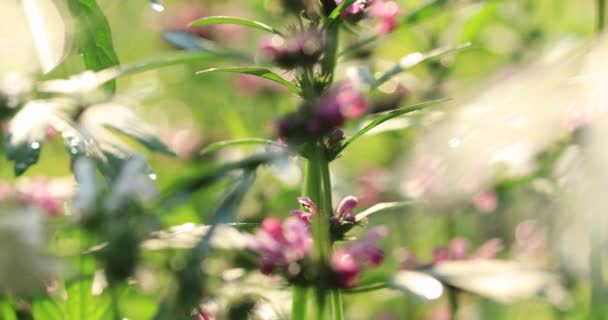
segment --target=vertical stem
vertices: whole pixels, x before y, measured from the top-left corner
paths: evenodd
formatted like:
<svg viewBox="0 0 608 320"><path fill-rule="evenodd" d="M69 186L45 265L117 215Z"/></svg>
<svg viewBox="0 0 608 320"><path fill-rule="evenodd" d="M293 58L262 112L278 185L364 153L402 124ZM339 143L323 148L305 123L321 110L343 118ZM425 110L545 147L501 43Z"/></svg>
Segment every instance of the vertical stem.
<svg viewBox="0 0 608 320"><path fill-rule="evenodd" d="M596 0L596 4L597 8L596 7L597 17L597 29L598 33L603 31L605 24L605 13L606 1L604 0Z"/></svg>
<svg viewBox="0 0 608 320"><path fill-rule="evenodd" d="M590 314L589 320L599 320L604 318L605 299L604 294L604 275L603 277L604 267L603 262L604 252L602 244L602 234L603 222L599 214L595 214L597 221L591 224L591 242L590 263L591 291Z"/></svg>
<svg viewBox="0 0 608 320"><path fill-rule="evenodd" d="M332 194L331 179L329 167L329 162L325 160L322 166L322 180L324 191L324 207L328 209L331 216L333 210L332 203ZM343 307L342 298L341 294L340 289L333 289L331 292L332 314L334 320L341 320L344 318L343 311Z"/></svg>
<svg viewBox="0 0 608 320"><path fill-rule="evenodd" d="M313 252L312 257L320 266L327 265L331 249L331 244L329 222L329 216L332 209L327 207L326 203L323 180L323 175L324 167L327 166L327 161L322 148L315 145L308 156L305 187L304 194L317 204L317 215L313 218L311 223L313 236ZM331 318L329 314L327 289L322 277L319 277L320 281L315 288L315 300L316 314L315 319L322 320Z"/></svg>
<svg viewBox="0 0 608 320"><path fill-rule="evenodd" d="M448 294L449 305L450 313L450 318L451 320L455 320L457 319L457 315L459 308L458 293L458 289L452 288L448 288L447 292Z"/></svg>
<svg viewBox="0 0 608 320"><path fill-rule="evenodd" d="M307 316L307 301L308 301L307 297L308 291L306 287L294 286L292 294L292 301L291 320L306 320Z"/></svg>

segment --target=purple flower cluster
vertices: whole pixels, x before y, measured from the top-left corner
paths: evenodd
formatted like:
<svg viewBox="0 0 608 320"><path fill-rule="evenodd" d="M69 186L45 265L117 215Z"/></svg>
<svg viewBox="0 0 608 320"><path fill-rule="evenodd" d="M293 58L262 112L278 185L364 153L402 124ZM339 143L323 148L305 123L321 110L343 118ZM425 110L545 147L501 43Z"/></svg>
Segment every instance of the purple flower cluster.
<svg viewBox="0 0 608 320"><path fill-rule="evenodd" d="M310 198L301 196L298 200L302 206L303 210L294 210L290 213L294 216L288 218L282 223L274 218L265 218L260 228L252 238L249 248L260 256L260 271L265 274L269 274L278 270L285 272L291 276L296 276L301 269L301 265L311 254L313 240L309 228L309 223L317 214L317 208ZM340 285L346 287L351 287L355 285L361 271L365 268L377 266L383 262L384 252L376 246L376 242L386 236L388 230L383 227L376 227L371 229L359 239L337 250L333 253L329 262L329 267L338 277ZM338 207L336 215L331 218L332 223L354 223L354 216L352 212L358 203L357 197L348 196L343 199Z"/></svg>
<svg viewBox="0 0 608 320"><path fill-rule="evenodd" d="M261 227L252 238L249 248L261 256L260 271L265 274L269 274L280 268L284 268L289 273L297 273L300 268L298 264L302 259L310 255L312 247L312 238L307 223L296 217L289 217L282 223L278 220L274 218L266 218L262 223Z"/></svg>
<svg viewBox="0 0 608 320"><path fill-rule="evenodd" d="M265 58L284 68L289 69L301 66L310 66L317 62L323 53L323 45L320 31L313 29L302 32L297 32L286 37L276 35L263 39L259 46Z"/></svg>
<svg viewBox="0 0 608 320"><path fill-rule="evenodd" d="M278 121L278 132L279 136L287 138L296 137L315 137L334 132L342 126L347 119L353 119L364 115L367 110L367 103L361 92L355 89L351 83L346 81L338 84L329 90L323 95L312 105L303 105L296 113L287 115Z"/></svg>
<svg viewBox="0 0 608 320"><path fill-rule="evenodd" d="M378 33L383 34L388 34L396 28L398 23L397 18L398 18L399 8L396 2L383 0L357 0L341 13L341 18L344 19L350 16L359 16L363 14L368 18L379 20L378 27ZM335 0L336 4L340 4L345 0Z"/></svg>
<svg viewBox="0 0 608 320"><path fill-rule="evenodd" d="M352 243L334 252L331 258L330 264L333 271L339 275L341 285L347 287L351 287L356 284L360 273L363 268L375 267L381 264L384 258L384 252L375 245L377 241L385 237L387 233L387 229L383 227L376 227L369 230L363 237Z"/></svg>

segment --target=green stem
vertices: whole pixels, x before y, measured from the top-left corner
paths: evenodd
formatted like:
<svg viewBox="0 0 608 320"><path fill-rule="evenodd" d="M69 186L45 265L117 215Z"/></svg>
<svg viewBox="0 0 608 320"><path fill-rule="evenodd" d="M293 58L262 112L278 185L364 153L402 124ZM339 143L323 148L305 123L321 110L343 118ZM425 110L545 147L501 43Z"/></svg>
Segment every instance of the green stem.
<svg viewBox="0 0 608 320"><path fill-rule="evenodd" d="M448 295L450 314L450 318L451 320L455 320L457 319L457 315L459 308L458 293L458 289L453 288L449 288L448 291Z"/></svg>
<svg viewBox="0 0 608 320"><path fill-rule="evenodd" d="M605 287L603 271L604 273L604 266L603 262L604 252L602 244L602 221L597 221L591 225L591 245L590 262L591 292L590 313L589 320L597 320L601 319L605 316L604 312L605 306L604 285ZM598 220L602 220L602 219L597 216Z"/></svg>
<svg viewBox="0 0 608 320"><path fill-rule="evenodd" d="M315 145L312 149L308 156L304 195L308 196L313 202L317 204L317 215L312 219L313 249L312 258L321 266L328 265L329 258L331 251L331 244L329 224L329 216L332 210L326 206L326 202L324 190L323 175L324 167L328 165L323 148ZM324 282L323 277L319 276L320 281L315 288L315 298L316 319L320 320L329 319L328 299L326 285Z"/></svg>
<svg viewBox="0 0 608 320"><path fill-rule="evenodd" d="M307 312L307 301L308 301L307 297L308 291L306 287L297 286L293 287L292 300L291 320L306 320Z"/></svg>
<svg viewBox="0 0 608 320"><path fill-rule="evenodd" d="M322 183L324 192L323 193L323 207L328 209L329 215L326 219L329 219L333 213L332 198L332 194L331 179L329 167L329 162L327 159L327 155L324 155L324 160L322 164ZM332 314L334 320L341 320L344 318L343 311L342 295L341 294L340 289L333 289L331 292ZM332 241L330 238L330 242Z"/></svg>
<svg viewBox="0 0 608 320"><path fill-rule="evenodd" d="M605 15L606 1L604 0L597 0L597 30L598 32L602 32L604 28L605 24Z"/></svg>

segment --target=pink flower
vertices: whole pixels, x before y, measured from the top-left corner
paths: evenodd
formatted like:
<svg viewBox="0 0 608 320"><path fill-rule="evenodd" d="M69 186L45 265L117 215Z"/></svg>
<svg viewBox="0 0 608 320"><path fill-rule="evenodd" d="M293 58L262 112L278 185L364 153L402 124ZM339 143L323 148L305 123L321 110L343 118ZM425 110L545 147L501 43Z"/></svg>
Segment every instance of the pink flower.
<svg viewBox="0 0 608 320"><path fill-rule="evenodd" d="M355 217L352 212L354 208L358 205L358 199L351 195L344 198L339 205L337 209L337 215L336 217L338 222L342 221L348 223L355 223Z"/></svg>
<svg viewBox="0 0 608 320"><path fill-rule="evenodd" d="M399 8L396 2L392 1L378 0L374 0L369 8L368 15L370 18L374 18L380 20L378 27L378 32L381 34L387 34L394 30L399 22L397 20L398 16Z"/></svg>
<svg viewBox="0 0 608 320"><path fill-rule="evenodd" d="M481 192L473 196L472 200L474 205L480 212L485 213L489 213L493 212L497 209L498 205L498 199L496 193L492 191L484 191L486 192Z"/></svg>
<svg viewBox="0 0 608 320"><path fill-rule="evenodd" d="M314 107L312 115L308 121L307 126L308 133L316 135L325 133L343 125L345 119L351 119L361 117L367 110L367 104L362 94L358 91L348 82L343 82L338 84L329 90L319 99Z"/></svg>
<svg viewBox="0 0 608 320"><path fill-rule="evenodd" d="M385 237L387 233L387 229L383 227L376 227L371 229L360 239L334 252L331 257L330 266L340 277L341 284L346 287L351 287L355 285L358 279L358 275L364 267L376 267L382 263L384 256L384 252L375 245L377 241Z"/></svg>
<svg viewBox="0 0 608 320"><path fill-rule="evenodd" d="M341 18L343 19L350 15L356 15L362 13L365 7L367 0L357 0L349 6L343 11L341 13ZM335 0L336 5L340 5L345 0Z"/></svg>
<svg viewBox="0 0 608 320"><path fill-rule="evenodd" d="M310 255L312 248L312 238L309 231L308 225L300 219L295 217L289 217L281 225L280 221L274 218L267 218L262 222L262 226L256 233L249 246L250 249L260 255L261 260L260 265L260 271L265 274L273 273L277 268L282 267L286 268L295 263Z"/></svg>
<svg viewBox="0 0 608 320"><path fill-rule="evenodd" d="M299 197L298 200L299 202L305 210L295 210L291 211L291 214L299 218L303 221L307 223L309 223L311 218L317 213L317 209L315 205L310 198L306 197Z"/></svg>

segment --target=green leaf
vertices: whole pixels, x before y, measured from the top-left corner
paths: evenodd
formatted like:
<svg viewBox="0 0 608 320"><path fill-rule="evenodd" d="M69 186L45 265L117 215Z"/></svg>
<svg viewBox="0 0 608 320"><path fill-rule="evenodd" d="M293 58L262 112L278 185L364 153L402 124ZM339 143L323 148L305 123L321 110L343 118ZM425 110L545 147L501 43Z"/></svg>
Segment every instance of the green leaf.
<svg viewBox="0 0 608 320"><path fill-rule="evenodd" d="M370 123L368 125L361 129L352 136L350 138L346 139L342 146L336 151L332 158L336 157L347 147L352 143L361 137L366 133L384 122L411 112L419 110L424 109L434 104L439 102L446 101L446 99L440 99L438 100L432 100L408 106L391 111L377 118Z"/></svg>
<svg viewBox="0 0 608 320"><path fill-rule="evenodd" d="M70 11L75 20L75 29L82 33L78 35L78 52L82 54L86 69L100 70L120 64L118 58L113 46L111 29L105 16L95 0L69 0L68 2ZM110 81L104 87L113 93L116 88L115 81Z"/></svg>
<svg viewBox="0 0 608 320"><path fill-rule="evenodd" d="M404 201L402 202L394 202L378 203L367 209L359 213L355 217L355 221L359 222L371 215L374 214L393 209L398 208L406 207L416 203L416 201Z"/></svg>
<svg viewBox="0 0 608 320"><path fill-rule="evenodd" d="M249 139L237 139L233 140L221 141L211 144L201 151L199 155L204 155L215 152L222 149L226 147L248 145L265 145L276 146L285 148L288 146L271 140L266 139L254 138Z"/></svg>
<svg viewBox="0 0 608 320"><path fill-rule="evenodd" d="M234 24L246 26L283 36L282 33L270 26L261 22L257 21L227 16L208 16L210 17L205 17L190 23L190 27L199 27L212 24Z"/></svg>
<svg viewBox="0 0 608 320"><path fill-rule="evenodd" d="M60 309L55 302L49 299L42 299L38 300L34 300L32 304L32 312L34 320L65 320L63 313Z"/></svg>
<svg viewBox="0 0 608 320"><path fill-rule="evenodd" d="M68 297L65 303L67 315L66 319L108 320L112 319L112 309L110 297L106 293L96 296L92 295L92 280L81 280L74 283L67 288L67 293Z"/></svg>
<svg viewBox="0 0 608 320"><path fill-rule="evenodd" d="M340 14L356 1L357 0L345 0L341 3L333 10L332 11L327 18L326 24L326 28L334 24L340 16Z"/></svg>
<svg viewBox="0 0 608 320"><path fill-rule="evenodd" d="M172 156L176 154L168 148L162 141L153 127L141 119L132 111L126 107L117 103L110 102L95 105L86 109L81 116L81 121L84 127L90 132L93 137L100 136L105 137L109 132L102 128L110 128L119 132L137 141L150 150ZM104 141L98 138L97 141Z"/></svg>
<svg viewBox="0 0 608 320"><path fill-rule="evenodd" d="M272 153L263 153L254 155L239 161L225 164L177 179L160 194L159 198L159 202L166 205L170 204L176 200L189 195L194 192L219 180L226 177L228 173L237 170L241 170L246 171L253 170L260 166L271 162L277 158L277 155Z"/></svg>
<svg viewBox="0 0 608 320"><path fill-rule="evenodd" d="M283 78L277 74L269 70L264 68L254 67L227 67L223 68L212 68L196 72L198 74L202 74L207 73L218 72L239 73L253 75L267 79L283 85L290 89L293 92L297 94L301 94L302 90L291 82Z"/></svg>
<svg viewBox="0 0 608 320"><path fill-rule="evenodd" d="M418 52L412 53L400 59L400 61L387 71L378 78L375 82L372 88L376 88L383 84L397 74L410 69L424 62L441 56L447 54L459 51L470 47L472 45L469 43L465 43L454 47L440 48L424 54Z"/></svg>
<svg viewBox="0 0 608 320"><path fill-rule="evenodd" d="M399 27L408 26L417 23L429 18L442 11L443 8L448 4L448 0L433 0L413 11L402 20Z"/></svg>
<svg viewBox="0 0 608 320"><path fill-rule="evenodd" d="M0 319L5 320L18 320L16 313L11 304L5 301L0 301ZM39 318L39 319L46 319L53 320L58 319L56 320L61 320L61 318ZM39 320L36 318L35 318L35 320Z"/></svg>
<svg viewBox="0 0 608 320"><path fill-rule="evenodd" d="M498 9L499 1L487 1L481 5L481 7L472 17L467 20L462 29L461 33L459 37L459 41L466 42L466 41L474 41L483 29L485 25L489 23L493 23L494 21L496 10Z"/></svg>

